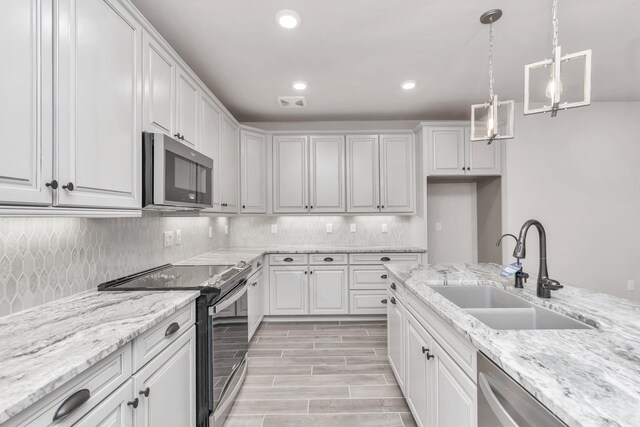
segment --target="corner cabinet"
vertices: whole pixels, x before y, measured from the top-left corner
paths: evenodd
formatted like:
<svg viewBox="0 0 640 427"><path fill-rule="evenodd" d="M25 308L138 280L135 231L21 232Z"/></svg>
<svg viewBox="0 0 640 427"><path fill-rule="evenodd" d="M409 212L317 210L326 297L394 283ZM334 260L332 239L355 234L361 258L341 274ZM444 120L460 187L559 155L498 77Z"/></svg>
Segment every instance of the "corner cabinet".
<svg viewBox="0 0 640 427"><path fill-rule="evenodd" d="M470 142L470 128L465 126L451 127L442 127L428 127L428 176L435 176L499 176L502 172L502 141L494 141L490 144L484 141Z"/></svg>
<svg viewBox="0 0 640 427"><path fill-rule="evenodd" d="M267 170L266 172L267 148L266 139L265 135L244 130L240 131L240 192L241 202L240 213L266 213L267 183Z"/></svg>

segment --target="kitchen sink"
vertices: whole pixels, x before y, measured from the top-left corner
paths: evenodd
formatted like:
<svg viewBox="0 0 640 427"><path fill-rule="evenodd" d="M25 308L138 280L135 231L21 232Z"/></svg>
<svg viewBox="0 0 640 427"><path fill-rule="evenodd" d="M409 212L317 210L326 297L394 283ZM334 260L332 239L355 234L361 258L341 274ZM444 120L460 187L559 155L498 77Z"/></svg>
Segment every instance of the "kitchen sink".
<svg viewBox="0 0 640 427"><path fill-rule="evenodd" d="M431 286L433 290L449 300L492 329L501 330L552 330L575 329L591 329L592 327L571 318L542 307L537 306L519 297L500 289L488 286Z"/></svg>

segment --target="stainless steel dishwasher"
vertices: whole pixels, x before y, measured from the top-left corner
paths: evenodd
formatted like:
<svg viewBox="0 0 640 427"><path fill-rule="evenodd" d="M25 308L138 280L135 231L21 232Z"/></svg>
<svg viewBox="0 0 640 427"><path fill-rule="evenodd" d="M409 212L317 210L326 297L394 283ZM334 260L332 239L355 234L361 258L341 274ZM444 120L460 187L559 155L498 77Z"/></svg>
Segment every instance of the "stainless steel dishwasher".
<svg viewBox="0 0 640 427"><path fill-rule="evenodd" d="M477 390L478 427L565 427L566 425L501 369L480 352L478 352L477 366L478 366Z"/></svg>

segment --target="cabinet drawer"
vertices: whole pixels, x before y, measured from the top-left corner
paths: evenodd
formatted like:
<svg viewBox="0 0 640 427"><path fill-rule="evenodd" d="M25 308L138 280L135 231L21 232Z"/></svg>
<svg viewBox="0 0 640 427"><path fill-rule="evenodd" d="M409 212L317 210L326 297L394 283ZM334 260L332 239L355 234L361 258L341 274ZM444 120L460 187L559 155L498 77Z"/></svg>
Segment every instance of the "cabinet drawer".
<svg viewBox="0 0 640 427"><path fill-rule="evenodd" d="M420 263L421 259L421 255L417 253L359 253L355 254L349 254L349 260L350 264L372 264L395 263Z"/></svg>
<svg viewBox="0 0 640 427"><path fill-rule="evenodd" d="M350 314L386 314L387 308L386 310L388 296L385 291L375 291L357 290L355 291L350 291Z"/></svg>
<svg viewBox="0 0 640 427"><path fill-rule="evenodd" d="M308 262L308 254L278 254L276 255L270 255L270 265L306 265Z"/></svg>
<svg viewBox="0 0 640 427"><path fill-rule="evenodd" d="M64 403L70 404L74 395L82 401L82 397L88 396L88 399L67 416L56 423L56 427L71 426L96 406L128 379L132 375L131 356L131 345L127 344L98 363L85 371L58 389L6 423L3 427L15 427L19 426L40 427L51 426L55 415Z"/></svg>
<svg viewBox="0 0 640 427"><path fill-rule="evenodd" d="M349 266L350 284L350 289L355 290L373 290L371 289L379 290L386 290L388 273L384 267L380 265L372 265L368 266Z"/></svg>
<svg viewBox="0 0 640 427"><path fill-rule="evenodd" d="M195 323L195 304L191 303L186 307L175 313L150 330L135 339L133 343L133 371L135 372L147 363L185 332Z"/></svg>
<svg viewBox="0 0 640 427"><path fill-rule="evenodd" d="M309 254L309 264L314 265L325 265L338 264L343 265L348 263L348 254Z"/></svg>

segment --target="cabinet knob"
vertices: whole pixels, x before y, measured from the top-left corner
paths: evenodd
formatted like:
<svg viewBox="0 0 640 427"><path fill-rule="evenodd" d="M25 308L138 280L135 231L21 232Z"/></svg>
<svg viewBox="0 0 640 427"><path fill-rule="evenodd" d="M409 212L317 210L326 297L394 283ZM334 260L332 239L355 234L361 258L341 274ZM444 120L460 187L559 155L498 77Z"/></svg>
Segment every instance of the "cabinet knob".
<svg viewBox="0 0 640 427"><path fill-rule="evenodd" d="M386 207L383 205L381 205L381 208L383 209Z"/></svg>
<svg viewBox="0 0 640 427"><path fill-rule="evenodd" d="M51 189L55 190L57 189L59 185L57 179L56 181L55 179L50 182L45 183L46 186L51 188Z"/></svg>
<svg viewBox="0 0 640 427"><path fill-rule="evenodd" d="M312 269L311 271L310 269L309 274L311 274L312 276L313 272Z"/></svg>
<svg viewBox="0 0 640 427"><path fill-rule="evenodd" d="M127 402L128 407L129 406L132 406L135 410L138 406L139 404L139 400L140 399L136 398L132 401Z"/></svg>
<svg viewBox="0 0 640 427"><path fill-rule="evenodd" d="M244 205L242 205L242 209L245 209L247 207Z"/></svg>
<svg viewBox="0 0 640 427"><path fill-rule="evenodd" d="M380 205L376 205L378 206L375 208L380 209Z"/></svg>
<svg viewBox="0 0 640 427"><path fill-rule="evenodd" d="M139 391L139 395L145 395L143 396L148 397L150 393L150 389L148 386L146 389L142 390Z"/></svg>
<svg viewBox="0 0 640 427"><path fill-rule="evenodd" d="M71 192L72 190L73 192L75 187L74 184L71 182L70 182L67 184L62 186L62 188Z"/></svg>
<svg viewBox="0 0 640 427"><path fill-rule="evenodd" d="M391 297L390 301L392 304L396 304L396 299L393 297Z"/></svg>
<svg viewBox="0 0 640 427"><path fill-rule="evenodd" d="M174 134L174 136L175 138L180 139L180 135L181 134L178 133Z"/></svg>
<svg viewBox="0 0 640 427"><path fill-rule="evenodd" d="M229 205L226 203L221 203L222 208L223 207L227 207Z"/></svg>
<svg viewBox="0 0 640 427"><path fill-rule="evenodd" d="M387 299L384 299L382 300L381 301L382 304L387 304Z"/></svg>
<svg viewBox="0 0 640 427"><path fill-rule="evenodd" d="M397 287L395 283L391 283L390 288L394 290L398 289L397 288Z"/></svg>
<svg viewBox="0 0 640 427"><path fill-rule="evenodd" d="M425 354L426 354L427 360L434 358L436 356L431 355L429 349L423 346L422 349L422 353Z"/></svg>
<svg viewBox="0 0 640 427"><path fill-rule="evenodd" d="M307 270L305 270L304 273L306 276L308 274Z"/></svg>
<svg viewBox="0 0 640 427"><path fill-rule="evenodd" d="M313 209L313 206L311 204L310 209Z"/></svg>
<svg viewBox="0 0 640 427"><path fill-rule="evenodd" d="M305 209L308 209L308 205L305 205Z"/></svg>

